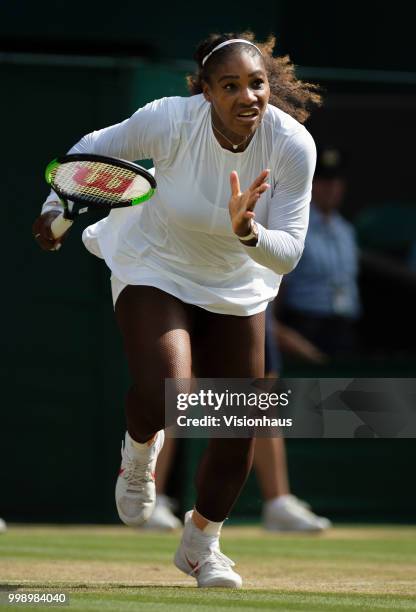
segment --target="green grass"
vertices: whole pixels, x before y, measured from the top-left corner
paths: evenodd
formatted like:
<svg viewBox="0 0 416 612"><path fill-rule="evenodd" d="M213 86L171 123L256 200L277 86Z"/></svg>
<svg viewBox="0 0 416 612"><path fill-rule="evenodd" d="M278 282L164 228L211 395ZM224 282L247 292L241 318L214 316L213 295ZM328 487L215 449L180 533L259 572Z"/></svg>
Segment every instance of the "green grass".
<svg viewBox="0 0 416 612"><path fill-rule="evenodd" d="M244 589L237 591L218 589L196 589L192 579L182 574L173 567L171 560L178 541L179 534L158 534L119 527L34 527L14 526L0 538L0 585L2 589L26 591L65 591L70 597L70 605L62 608L71 611L126 611L143 610L156 611L251 611L276 610L315 612L328 612L364 610L416 610L416 527L344 527L332 530L324 536L279 535L266 533L256 528L225 528L223 538L223 551L237 562L237 567L244 579ZM23 606L25 611L47 609L39 606ZM12 610L17 608L0 604L0 610Z"/></svg>

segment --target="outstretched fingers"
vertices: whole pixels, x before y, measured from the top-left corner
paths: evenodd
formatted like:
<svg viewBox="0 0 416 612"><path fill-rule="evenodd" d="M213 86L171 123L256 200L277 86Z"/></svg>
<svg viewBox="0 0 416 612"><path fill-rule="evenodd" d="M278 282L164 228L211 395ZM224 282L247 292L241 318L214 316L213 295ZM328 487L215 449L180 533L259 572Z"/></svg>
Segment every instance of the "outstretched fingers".
<svg viewBox="0 0 416 612"><path fill-rule="evenodd" d="M262 171L252 184L249 189L253 191L258 190L261 186L263 189L261 193L263 193L268 187L268 186L265 182L265 181L268 177L270 173L270 169L265 169L267 170Z"/></svg>
<svg viewBox="0 0 416 612"><path fill-rule="evenodd" d="M267 178L269 174L270 170L264 170L259 176L252 184L248 190L249 198L248 205L248 209L253 209L259 199L263 193L269 189L270 185L264 182Z"/></svg>
<svg viewBox="0 0 416 612"><path fill-rule="evenodd" d="M237 197L241 194L240 185L239 179L237 171L232 171L230 175L231 192L233 197Z"/></svg>

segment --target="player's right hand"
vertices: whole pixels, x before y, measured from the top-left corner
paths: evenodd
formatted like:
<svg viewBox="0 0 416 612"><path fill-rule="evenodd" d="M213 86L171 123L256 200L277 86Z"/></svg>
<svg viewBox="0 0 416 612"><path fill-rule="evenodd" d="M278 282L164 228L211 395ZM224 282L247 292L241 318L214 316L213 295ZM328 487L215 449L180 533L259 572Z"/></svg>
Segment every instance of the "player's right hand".
<svg viewBox="0 0 416 612"><path fill-rule="evenodd" d="M265 191L271 186L265 182L269 176L270 170L267 169L262 172L245 192L241 192L238 174L236 171L231 172L230 177L231 193L231 197L229 201L229 210L233 231L238 236L244 236L250 233L250 222L255 216L254 209L258 200Z"/></svg>
<svg viewBox="0 0 416 612"><path fill-rule="evenodd" d="M62 213L58 210L52 210L40 215L35 221L32 227L32 234L35 240L43 250L50 251L57 251L61 246L62 242L67 235L68 231L57 239L52 236L51 225L54 219Z"/></svg>

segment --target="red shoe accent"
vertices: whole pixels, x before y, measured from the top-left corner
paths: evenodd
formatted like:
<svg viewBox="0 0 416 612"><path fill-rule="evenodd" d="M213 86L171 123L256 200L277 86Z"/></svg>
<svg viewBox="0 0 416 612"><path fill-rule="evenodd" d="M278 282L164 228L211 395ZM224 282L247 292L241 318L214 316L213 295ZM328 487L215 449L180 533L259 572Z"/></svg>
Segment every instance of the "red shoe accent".
<svg viewBox="0 0 416 612"><path fill-rule="evenodd" d="M126 468L120 468L119 472L119 476L120 476L124 473L125 469Z"/></svg>
<svg viewBox="0 0 416 612"><path fill-rule="evenodd" d="M188 559L186 555L185 556L186 560L190 567L191 567L192 571L196 576L197 574L198 576L199 572L198 562L197 562L194 564Z"/></svg>

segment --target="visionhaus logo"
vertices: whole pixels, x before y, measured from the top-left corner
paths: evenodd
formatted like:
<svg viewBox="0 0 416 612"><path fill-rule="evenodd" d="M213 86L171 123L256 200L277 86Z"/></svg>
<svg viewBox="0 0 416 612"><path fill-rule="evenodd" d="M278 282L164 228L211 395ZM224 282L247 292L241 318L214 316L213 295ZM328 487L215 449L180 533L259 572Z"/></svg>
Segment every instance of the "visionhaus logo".
<svg viewBox="0 0 416 612"><path fill-rule="evenodd" d="M236 428L237 427L262 427L266 428L271 427L292 427L293 423L293 418L276 418L263 415L259 417L249 417L245 416L239 417L235 415L228 416L224 415L217 417L209 415L205 415L201 417L189 417L185 415L179 415L176 420L177 425L180 427L200 427L204 428L211 427L219 427L223 426Z"/></svg>

